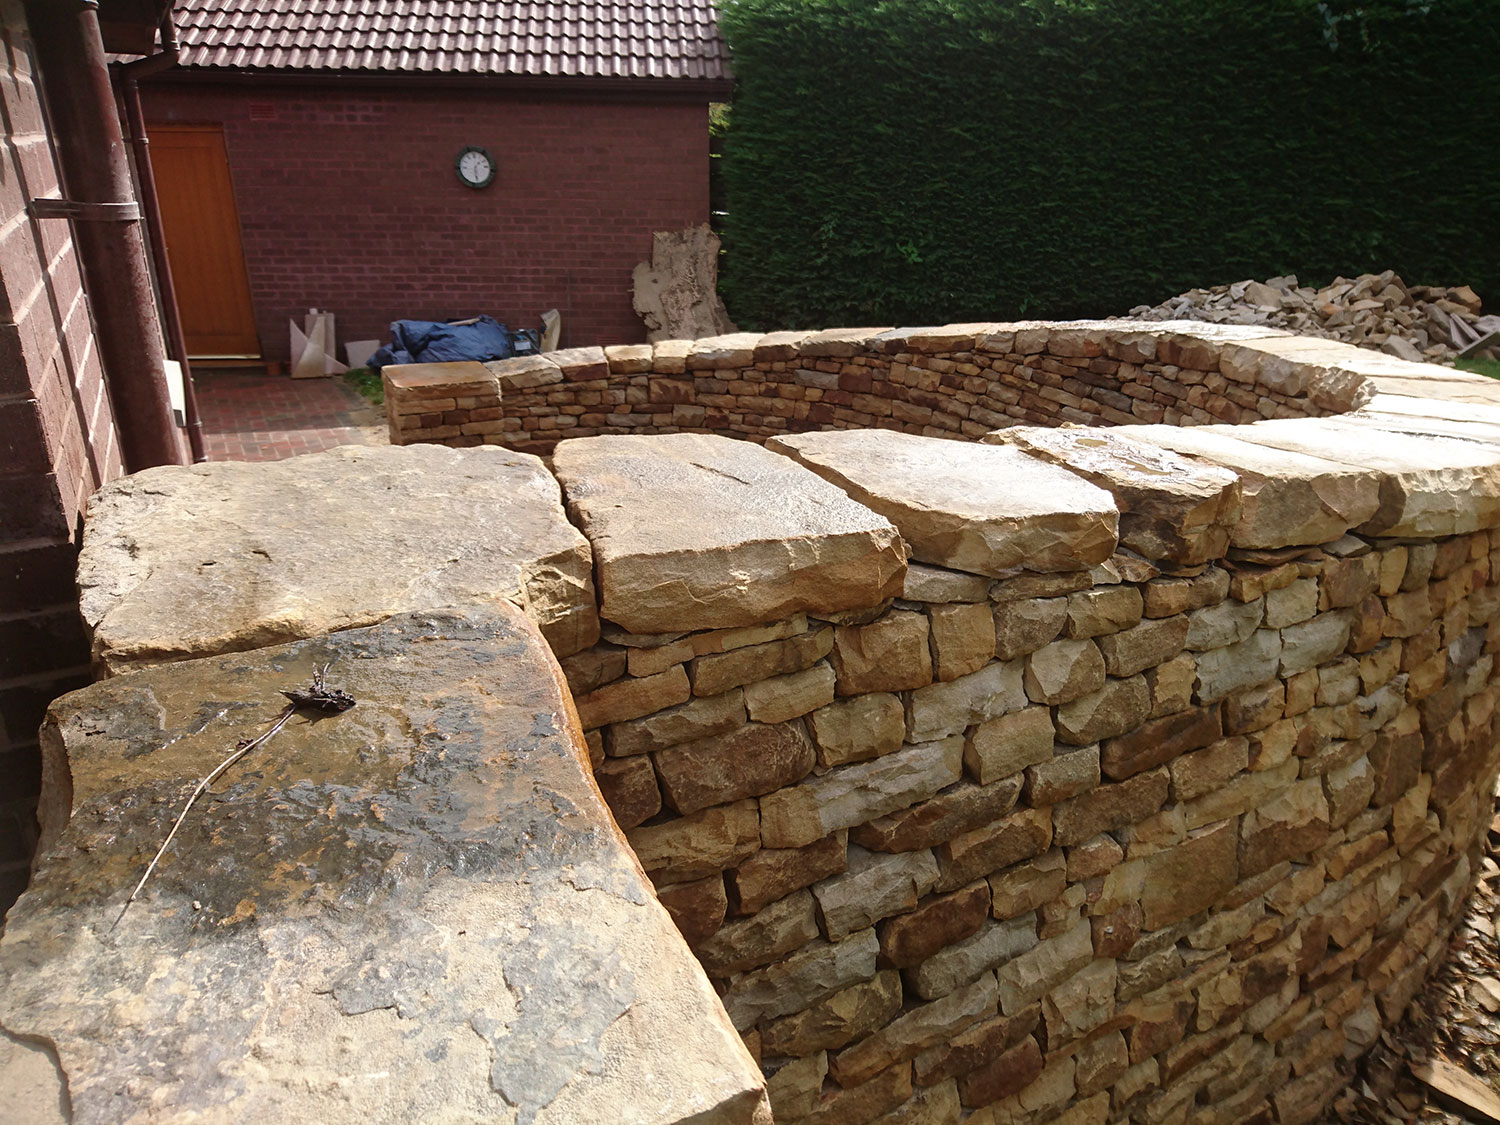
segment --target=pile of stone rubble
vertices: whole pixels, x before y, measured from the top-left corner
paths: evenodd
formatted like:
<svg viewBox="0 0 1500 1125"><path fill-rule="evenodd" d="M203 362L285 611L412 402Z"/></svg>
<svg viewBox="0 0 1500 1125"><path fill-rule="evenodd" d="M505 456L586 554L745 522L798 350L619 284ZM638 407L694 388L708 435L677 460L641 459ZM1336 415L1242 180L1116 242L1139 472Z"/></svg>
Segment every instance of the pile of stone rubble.
<svg viewBox="0 0 1500 1125"><path fill-rule="evenodd" d="M1407 285L1392 270L1351 279L1340 277L1321 289L1299 285L1296 275L1193 289L1153 307L1143 305L1130 309L1129 317L1154 321L1183 320L1260 325L1347 342L1407 359L1451 365L1458 354L1500 356L1500 316L1481 315L1481 298L1469 287ZM1488 347L1474 347L1491 336Z"/></svg>

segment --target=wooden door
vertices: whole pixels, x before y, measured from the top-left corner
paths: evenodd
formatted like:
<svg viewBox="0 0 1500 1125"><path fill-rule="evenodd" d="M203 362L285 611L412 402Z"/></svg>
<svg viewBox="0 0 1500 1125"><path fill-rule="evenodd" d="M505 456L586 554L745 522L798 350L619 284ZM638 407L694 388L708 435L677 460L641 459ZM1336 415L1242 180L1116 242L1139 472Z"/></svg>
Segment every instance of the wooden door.
<svg viewBox="0 0 1500 1125"><path fill-rule="evenodd" d="M221 126L153 125L148 128L151 156L171 273L190 357L254 357L260 354L237 211Z"/></svg>

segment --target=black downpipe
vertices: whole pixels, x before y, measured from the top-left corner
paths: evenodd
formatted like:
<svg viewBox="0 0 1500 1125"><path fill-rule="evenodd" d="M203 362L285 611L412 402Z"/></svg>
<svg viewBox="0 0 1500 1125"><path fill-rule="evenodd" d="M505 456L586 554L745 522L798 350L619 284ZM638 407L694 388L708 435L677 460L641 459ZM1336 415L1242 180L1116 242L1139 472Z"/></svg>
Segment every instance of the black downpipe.
<svg viewBox="0 0 1500 1125"><path fill-rule="evenodd" d="M139 219L79 218L73 222L73 235L96 328L96 336L127 471L183 462L165 374L165 354ZM100 33L96 0L28 0L26 7L66 198L76 204L131 205L135 203L126 152Z"/></svg>
<svg viewBox="0 0 1500 1125"><path fill-rule="evenodd" d="M159 53L126 63L116 64L130 142L134 151L141 206L149 240L168 344L182 371L185 412L190 446L194 462L206 461L202 429L185 338L170 268L169 253L165 240L138 83L142 79L169 69L177 64L179 55L170 4L160 26L162 49Z"/></svg>

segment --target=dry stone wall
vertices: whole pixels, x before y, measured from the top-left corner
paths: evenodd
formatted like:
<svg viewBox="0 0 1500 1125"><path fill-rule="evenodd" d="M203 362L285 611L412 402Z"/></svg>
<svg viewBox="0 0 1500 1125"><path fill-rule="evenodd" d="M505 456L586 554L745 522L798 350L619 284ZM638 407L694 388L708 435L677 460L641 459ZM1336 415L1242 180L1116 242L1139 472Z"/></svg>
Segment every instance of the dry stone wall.
<svg viewBox="0 0 1500 1125"><path fill-rule="evenodd" d="M626 883L645 874L680 934L654 936L663 974L679 974L690 946L723 1011L628 1007L602 1067L548 1078L628 1120L762 1120L754 1060L778 1123L1311 1122L1346 1080L1349 1066L1401 1012L1441 953L1472 880L1495 781L1500 619L1500 396L1486 379L1257 329L1106 323L780 334L565 353L505 364L386 370L395 431L420 447L318 455L271 466L156 470L111 487L92 508L80 572L98 669L153 730L160 665L211 658L225 676L282 659L221 655L322 635L335 648L403 613L478 620L509 601L540 626L570 690L528 736L566 734L634 853L608 853L614 828L590 827ZM75 816L64 737L49 778L48 851L17 916L37 935L77 886L95 913L124 879L79 880L92 863L117 871L131 843ZM731 1084L719 1111L653 1110L595 1085L725 1037ZM490 709L519 673L498 651L464 676ZM505 800L527 802L525 736L503 745ZM0 1011L5 1026L50 1035L34 991ZM401 753L449 761L429 709ZM580 952L549 978L608 983L609 968ZM50 958L6 936L0 971L29 972ZM317 521L273 517L312 487L328 503ZM132 749L133 794L168 784ZM536 880L536 867L501 863L486 879ZM91 769L108 766L80 727L73 735ZM414 660L432 643L408 623L402 639ZM505 920L473 919L470 932L501 940ZM172 723L213 713L183 695ZM1119 423L1108 428L1026 426L1072 420ZM572 865L550 865L555 879L579 891ZM359 497L358 518L340 518L338 496ZM502 1094L508 1064L480 1078ZM77 700L53 711L62 731Z"/></svg>

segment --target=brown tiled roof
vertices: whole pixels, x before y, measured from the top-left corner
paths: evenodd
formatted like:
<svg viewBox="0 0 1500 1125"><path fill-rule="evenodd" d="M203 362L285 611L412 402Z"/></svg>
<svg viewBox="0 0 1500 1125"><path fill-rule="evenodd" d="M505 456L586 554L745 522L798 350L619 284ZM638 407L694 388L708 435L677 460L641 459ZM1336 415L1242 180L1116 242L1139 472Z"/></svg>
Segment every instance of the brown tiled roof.
<svg viewBox="0 0 1500 1125"><path fill-rule="evenodd" d="M728 47L718 30L713 0L600 0L593 2L466 0L177 0L174 18L185 68L307 72L318 71L609 78L728 79Z"/></svg>

